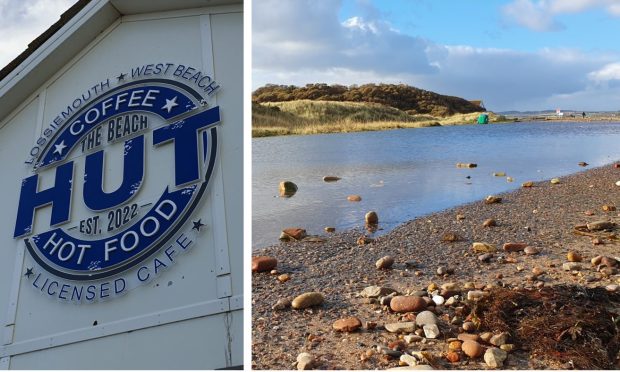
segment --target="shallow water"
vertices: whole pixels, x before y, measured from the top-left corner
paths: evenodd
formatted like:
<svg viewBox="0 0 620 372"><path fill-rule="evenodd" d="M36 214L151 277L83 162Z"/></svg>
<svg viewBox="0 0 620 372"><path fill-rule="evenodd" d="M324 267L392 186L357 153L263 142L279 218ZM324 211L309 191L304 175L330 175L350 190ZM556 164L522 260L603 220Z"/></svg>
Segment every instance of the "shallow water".
<svg viewBox="0 0 620 372"><path fill-rule="evenodd" d="M488 195L516 189L527 180L538 181L562 176L584 170L576 164L583 160L590 164L586 169L606 164L620 159L620 123L533 122L496 125L476 125L304 136L289 136L252 139L252 236L254 249L277 243L280 231L287 227L303 227L310 234L324 234L324 226L335 226L338 231L363 226L365 212L372 210L378 212L382 234L410 219L483 198ZM278 182L289 179L298 185L298 192L291 198L278 198ZM478 164L478 168L468 169L454 167L457 162ZM321 179L327 175L333 175L343 178L339 182L327 183ZM347 195L356 194L362 196L362 202L347 202ZM515 180L508 183L506 177L494 177L493 172L504 172Z"/></svg>

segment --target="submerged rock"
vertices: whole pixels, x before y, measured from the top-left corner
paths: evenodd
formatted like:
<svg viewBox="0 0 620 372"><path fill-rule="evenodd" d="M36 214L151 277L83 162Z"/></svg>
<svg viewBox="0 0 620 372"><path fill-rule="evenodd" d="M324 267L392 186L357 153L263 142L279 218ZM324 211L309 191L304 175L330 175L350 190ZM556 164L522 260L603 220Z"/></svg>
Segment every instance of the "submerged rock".
<svg viewBox="0 0 620 372"><path fill-rule="evenodd" d="M290 197L294 195L297 192L298 188L296 184L290 181L281 181L279 184L279 193L281 197Z"/></svg>
<svg viewBox="0 0 620 372"><path fill-rule="evenodd" d="M324 182L335 182L341 179L340 177L334 176L324 176L323 179Z"/></svg>
<svg viewBox="0 0 620 372"><path fill-rule="evenodd" d="M353 202L358 202L362 200L361 196L357 195L349 195L348 197L347 195L347 200Z"/></svg>

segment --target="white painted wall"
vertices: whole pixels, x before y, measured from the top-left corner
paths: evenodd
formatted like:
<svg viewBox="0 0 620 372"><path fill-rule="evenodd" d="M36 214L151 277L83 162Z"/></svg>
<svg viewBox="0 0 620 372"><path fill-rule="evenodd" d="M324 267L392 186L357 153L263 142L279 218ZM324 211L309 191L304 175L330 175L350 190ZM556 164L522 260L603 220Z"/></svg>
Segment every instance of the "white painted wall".
<svg viewBox="0 0 620 372"><path fill-rule="evenodd" d="M242 364L243 210L243 119L242 114L243 70L243 22L242 5L122 17L50 80L26 103L0 125L0 183L1 190L0 227L0 324L5 326L5 339L13 341L0 347L0 356L11 355L10 369L64 368L131 369L211 369ZM16 253L24 249L23 241L12 237L21 180L30 174L23 162L35 140L59 112L72 100L103 79L111 79L135 66L160 62L190 65L212 74L222 87L216 98L222 118L218 133L219 147L218 162L206 196L194 215L208 225L190 252L180 257L178 263L149 284L134 290L126 296L105 303L78 305L56 302L37 293L22 276L24 271L21 260L17 264L19 275L15 276ZM146 172L149 179L138 198L161 194L161 182L172 182L173 152L160 151L147 160ZM15 320L3 309L10 309L12 286L20 289ZM110 183L120 180L121 169L111 164ZM49 221L49 207L37 212L36 221ZM54 177L42 172L42 187L50 186ZM72 222L79 220L86 211L74 208ZM75 158L78 175L84 158L81 154Z"/></svg>

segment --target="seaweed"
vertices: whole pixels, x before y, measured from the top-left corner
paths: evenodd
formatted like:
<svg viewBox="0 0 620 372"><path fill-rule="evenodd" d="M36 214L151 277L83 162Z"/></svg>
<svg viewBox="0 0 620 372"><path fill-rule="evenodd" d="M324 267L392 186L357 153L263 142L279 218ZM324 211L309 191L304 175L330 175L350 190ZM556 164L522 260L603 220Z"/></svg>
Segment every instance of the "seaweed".
<svg viewBox="0 0 620 372"><path fill-rule="evenodd" d="M515 290L500 288L493 290L491 295L477 303L472 312L472 316L480 322L480 329L495 332L508 332L517 347L530 351L532 357L550 365L558 365L563 368L571 367L578 369L617 369L616 358L620 349L620 336L618 328L619 318L615 312L620 308L620 294L610 293L603 288L589 288L577 286L560 285L536 290L521 289Z"/></svg>

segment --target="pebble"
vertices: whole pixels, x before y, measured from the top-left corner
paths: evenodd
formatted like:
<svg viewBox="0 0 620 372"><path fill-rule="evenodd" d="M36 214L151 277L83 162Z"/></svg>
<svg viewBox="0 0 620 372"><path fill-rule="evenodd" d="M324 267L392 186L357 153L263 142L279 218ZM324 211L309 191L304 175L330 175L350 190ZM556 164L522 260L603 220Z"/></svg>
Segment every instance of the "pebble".
<svg viewBox="0 0 620 372"><path fill-rule="evenodd" d="M374 239L370 237L365 237L367 236L363 235L357 239L357 244L361 246L362 245L366 245L371 243L375 240Z"/></svg>
<svg viewBox="0 0 620 372"><path fill-rule="evenodd" d="M599 255L594 257L591 260L591 264L595 266L597 266L601 263L603 256Z"/></svg>
<svg viewBox="0 0 620 372"><path fill-rule="evenodd" d="M596 222L587 223L586 225L588 230L592 231L596 231L609 229L613 229L615 225L613 222L607 221L594 221Z"/></svg>
<svg viewBox="0 0 620 372"><path fill-rule="evenodd" d="M485 342L489 342L492 337L493 337L493 333L489 332L485 332L481 334L480 335L480 339L481 339Z"/></svg>
<svg viewBox="0 0 620 372"><path fill-rule="evenodd" d="M445 300L443 296L438 295L434 295L432 298L433 302L438 306L444 304Z"/></svg>
<svg viewBox="0 0 620 372"><path fill-rule="evenodd" d="M365 214L365 220L366 224L375 225L373 224L378 224L379 221L377 213L373 211L370 211Z"/></svg>
<svg viewBox="0 0 620 372"><path fill-rule="evenodd" d="M281 281L279 282L284 283L290 280L290 275L286 273L284 274L282 274L277 277L278 281Z"/></svg>
<svg viewBox="0 0 620 372"><path fill-rule="evenodd" d="M478 342L480 340L480 336L477 334L465 333L461 333L456 337L461 341L474 341Z"/></svg>
<svg viewBox="0 0 620 372"><path fill-rule="evenodd" d="M609 257L605 256L601 258L601 265L603 265L611 268L617 266L618 262L616 259Z"/></svg>
<svg viewBox="0 0 620 372"><path fill-rule="evenodd" d="M509 252L516 252L523 251L526 246L527 248L527 244L525 243L517 243L512 242L508 243L505 243L503 246L503 250Z"/></svg>
<svg viewBox="0 0 620 372"><path fill-rule="evenodd" d="M500 346L500 349L503 350L507 352L511 352L514 348L514 344L504 344Z"/></svg>
<svg viewBox="0 0 620 372"><path fill-rule="evenodd" d="M617 292L620 287L619 285L614 284L610 284L605 287L606 290L610 292Z"/></svg>
<svg viewBox="0 0 620 372"><path fill-rule="evenodd" d="M348 197L347 195L347 200L353 202L360 202L362 199L360 195L349 195Z"/></svg>
<svg viewBox="0 0 620 372"><path fill-rule="evenodd" d="M377 269L381 269L384 270L390 269L394 263L394 258L390 256L385 256L376 261L375 265Z"/></svg>
<svg viewBox="0 0 620 372"><path fill-rule="evenodd" d="M419 342L423 340L423 337L416 335L406 335L402 338L409 344Z"/></svg>
<svg viewBox="0 0 620 372"><path fill-rule="evenodd" d="M280 196L284 197L288 197L292 196L297 192L298 188L296 184L290 181L281 181L279 184L279 192Z"/></svg>
<svg viewBox="0 0 620 372"><path fill-rule="evenodd" d="M456 220L458 221L466 219L465 218L465 216L461 214L457 214L456 216Z"/></svg>
<svg viewBox="0 0 620 372"><path fill-rule="evenodd" d="M581 270L581 266L579 263L569 262L568 263L564 263L562 267L564 271L568 271Z"/></svg>
<svg viewBox="0 0 620 372"><path fill-rule="evenodd" d="M463 342L461 346L463 352L468 356L472 358L475 358L481 355L482 355L484 349L483 348L477 341L468 340Z"/></svg>
<svg viewBox="0 0 620 372"><path fill-rule="evenodd" d="M423 326L424 333L426 338L433 339L437 338L439 336L440 332L438 326L435 324L428 324Z"/></svg>
<svg viewBox="0 0 620 372"><path fill-rule="evenodd" d="M418 360L414 356L407 354L402 354L399 360L409 366L414 366L418 365Z"/></svg>
<svg viewBox="0 0 620 372"><path fill-rule="evenodd" d="M477 301L488 295L488 293L480 290L472 290L467 293L467 299L470 301Z"/></svg>
<svg viewBox="0 0 620 372"><path fill-rule="evenodd" d="M324 301L324 297L321 293L317 292L308 292L298 296L293 300L291 304L294 309L304 309L309 307L321 305Z"/></svg>
<svg viewBox="0 0 620 372"><path fill-rule="evenodd" d="M445 233L442 237L442 241L445 242L455 242L461 240L460 236L455 233Z"/></svg>
<svg viewBox="0 0 620 372"><path fill-rule="evenodd" d="M284 299L279 299L272 307L273 310L283 310L291 306L291 300L288 298L282 298Z"/></svg>
<svg viewBox="0 0 620 372"><path fill-rule="evenodd" d="M460 358L459 354L453 351L451 351L447 353L445 357L449 362L454 363L458 362L460 359Z"/></svg>
<svg viewBox="0 0 620 372"><path fill-rule="evenodd" d="M550 183L553 184L558 184L560 183L560 179L558 178L555 178L551 179Z"/></svg>
<svg viewBox="0 0 620 372"><path fill-rule="evenodd" d="M384 326L387 331L393 333L410 333L415 331L416 330L416 326L415 322L400 322L396 323L386 323Z"/></svg>
<svg viewBox="0 0 620 372"><path fill-rule="evenodd" d="M397 292L396 290L390 288L384 287L374 286L370 286L365 288L360 292L360 296L367 298L376 298Z"/></svg>
<svg viewBox="0 0 620 372"><path fill-rule="evenodd" d="M424 310L427 306L426 301L422 298L418 296L395 296L390 303L390 307L392 311L397 312L414 312Z"/></svg>
<svg viewBox="0 0 620 372"><path fill-rule="evenodd" d="M535 247L528 246L524 248L524 253L527 255L536 255L540 253L540 249L539 249Z"/></svg>
<svg viewBox="0 0 620 372"><path fill-rule="evenodd" d="M437 324L438 322L438 318L433 312L426 310L421 312L416 316L415 325L421 326L433 324Z"/></svg>
<svg viewBox="0 0 620 372"><path fill-rule="evenodd" d="M286 236L287 236L295 240L300 240L304 238L307 234L305 229L299 228L287 228L281 231ZM280 239L282 240L282 234Z"/></svg>
<svg viewBox="0 0 620 372"><path fill-rule="evenodd" d="M502 199L501 197L493 196L494 195L490 195L485 198L485 203L488 204L501 203Z"/></svg>
<svg viewBox="0 0 620 372"><path fill-rule="evenodd" d="M394 358L399 358L399 357L404 354L401 351L393 350L385 346L382 346L378 345L377 347L377 351L381 353L381 354L388 355Z"/></svg>
<svg viewBox="0 0 620 372"><path fill-rule="evenodd" d="M492 253L497 251L497 249L495 245L487 243L481 242L475 242L472 244L472 248L475 253Z"/></svg>
<svg viewBox="0 0 620 372"><path fill-rule="evenodd" d="M456 166L458 168L476 168L477 166L477 164L475 163L457 163Z"/></svg>
<svg viewBox="0 0 620 372"><path fill-rule="evenodd" d="M505 172L495 172L494 171L493 176L498 177L505 177L506 173L505 175Z"/></svg>
<svg viewBox="0 0 620 372"><path fill-rule="evenodd" d="M545 272L542 268L536 267L535 266L532 270L532 274L536 277L540 276L544 274L545 274Z"/></svg>
<svg viewBox="0 0 620 372"><path fill-rule="evenodd" d="M447 268L446 268L442 266L438 267L436 271L438 275L442 276L448 273L448 272Z"/></svg>
<svg viewBox="0 0 620 372"><path fill-rule="evenodd" d="M307 353L300 353L297 357L297 369L300 370L308 370L313 368L315 361L314 357L311 354Z"/></svg>
<svg viewBox="0 0 620 372"><path fill-rule="evenodd" d="M602 208L603 211L616 211L616 207L612 205L603 205Z"/></svg>
<svg viewBox="0 0 620 372"><path fill-rule="evenodd" d="M617 186L620 186L620 181L618 181L614 184Z"/></svg>
<svg viewBox="0 0 620 372"><path fill-rule="evenodd" d="M506 181L509 182L513 182L514 180L514 178L509 176L507 178L506 176Z"/></svg>
<svg viewBox="0 0 620 372"><path fill-rule="evenodd" d="M489 341L492 344L496 346L500 346L507 343L508 333L504 332L501 333L496 335L494 335L492 336Z"/></svg>
<svg viewBox="0 0 620 372"><path fill-rule="evenodd" d="M490 348L486 350L484 356L484 360L487 365L492 368L501 368L503 365L503 363L507 357L507 353L501 349L495 348Z"/></svg>
<svg viewBox="0 0 620 372"><path fill-rule="evenodd" d="M577 252L573 251L569 251L567 254L567 258L569 262L581 262L582 260L582 256Z"/></svg>
<svg viewBox="0 0 620 372"><path fill-rule="evenodd" d="M456 296L451 296L451 297L447 299L444 305L447 306L452 306L457 303L457 299Z"/></svg>
<svg viewBox="0 0 620 372"><path fill-rule="evenodd" d="M352 332L360 328L362 324L359 318L355 317L350 317L346 318L340 319L333 323L333 329L339 332Z"/></svg>
<svg viewBox="0 0 620 372"><path fill-rule="evenodd" d="M334 176L324 176L323 179L324 182L335 182L341 179L340 177Z"/></svg>
<svg viewBox="0 0 620 372"><path fill-rule="evenodd" d="M473 322L467 321L469 322L464 322L462 325L463 330L469 332L474 331L476 328L475 324Z"/></svg>
<svg viewBox="0 0 620 372"><path fill-rule="evenodd" d="M534 186L534 182L532 181L527 181L521 184L523 185L520 185L524 188L529 188Z"/></svg>
<svg viewBox="0 0 620 372"><path fill-rule="evenodd" d="M497 226L496 220L495 220L491 218L490 219L486 219L483 223L483 227L490 227Z"/></svg>
<svg viewBox="0 0 620 372"><path fill-rule="evenodd" d="M491 253L486 253L478 256L478 260L482 262L488 262L493 256L493 254Z"/></svg>
<svg viewBox="0 0 620 372"><path fill-rule="evenodd" d="M261 272L270 271L277 266L277 259L273 257L267 256L256 256L252 258L252 272Z"/></svg>
<svg viewBox="0 0 620 372"><path fill-rule="evenodd" d="M324 228L325 232L330 233L336 232L334 231L336 230L335 227L326 227Z"/></svg>

